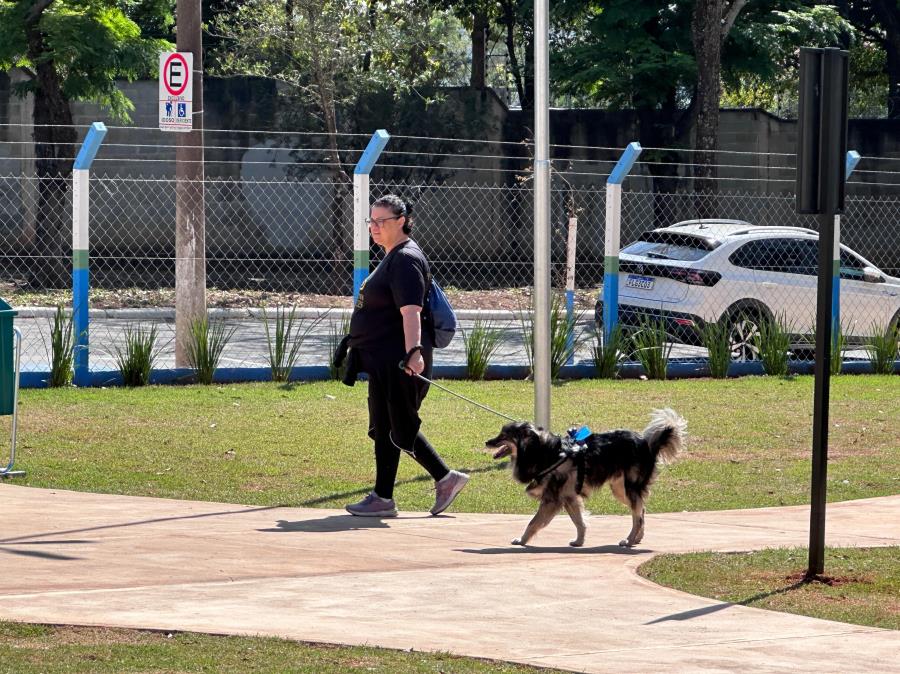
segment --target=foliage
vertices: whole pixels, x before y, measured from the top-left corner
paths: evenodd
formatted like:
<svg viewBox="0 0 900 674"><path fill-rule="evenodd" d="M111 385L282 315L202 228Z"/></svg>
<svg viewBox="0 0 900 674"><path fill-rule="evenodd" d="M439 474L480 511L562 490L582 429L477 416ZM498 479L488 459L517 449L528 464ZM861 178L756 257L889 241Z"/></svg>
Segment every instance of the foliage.
<svg viewBox="0 0 900 674"><path fill-rule="evenodd" d="M312 320L304 327L302 318L296 318L296 307L291 307L289 313L286 307L276 307L273 327L267 309L263 308L263 320L273 381L282 382L288 382L299 355L299 351L307 336L321 321L324 314Z"/></svg>
<svg viewBox="0 0 900 674"><path fill-rule="evenodd" d="M845 349L847 341L842 325L835 325L832 337L832 346L830 364L830 374L837 375L841 373Z"/></svg>
<svg viewBox="0 0 900 674"><path fill-rule="evenodd" d="M850 116L871 114L879 108L883 109L887 82L883 74L883 53L870 41L860 40L853 26L831 6L820 5L773 12L776 21L758 20L754 17L729 45L736 66L723 71L722 106L745 107L759 107L784 117L796 117L798 101L799 57L798 46L827 47L849 42L850 62ZM872 65L881 61L882 73L876 75Z"/></svg>
<svg viewBox="0 0 900 674"><path fill-rule="evenodd" d="M648 0L638 3L627 0L563 0L559 5L554 23L557 27L552 37L554 45L551 67L561 92L581 97L590 104L621 108L655 108L664 104L674 91L684 91L692 85L694 77L694 60L691 52L690 23L692 3L686 1Z"/></svg>
<svg viewBox="0 0 900 674"><path fill-rule="evenodd" d="M635 356L641 364L648 378L663 380L667 379L667 367L673 344L669 339L663 323L657 320L645 319L640 327L631 338L635 348Z"/></svg>
<svg viewBox="0 0 900 674"><path fill-rule="evenodd" d="M873 324L871 328L872 335L866 347L873 370L877 374L892 374L894 370L894 364L898 357L898 342L900 342L900 323L894 322L886 326Z"/></svg>
<svg viewBox="0 0 900 674"><path fill-rule="evenodd" d="M705 323L699 329L703 346L707 349L710 374L713 378L726 378L731 361L730 327L727 320Z"/></svg>
<svg viewBox="0 0 900 674"><path fill-rule="evenodd" d="M583 333L576 332L580 314L573 312L570 316L564 307L560 294L554 294L551 300L550 315L550 374L553 381L557 380L562 367L571 359L586 337ZM520 309L518 314L520 326L523 336L523 344L530 367L533 376L534 368L534 333L532 320L530 316L526 316L526 312Z"/></svg>
<svg viewBox="0 0 900 674"><path fill-rule="evenodd" d="M43 36L44 51L40 55L29 54L28 33L26 27L26 17L36 3L26 0L0 0L0 71L18 66L26 75L26 79L16 85L16 94L38 93L38 86L35 74L36 60L53 63L61 79L61 91L66 100L83 100L96 102L108 109L117 120L128 121L134 106L116 86L116 79L132 80L155 74L159 52L173 47L167 40L143 38L138 25L116 4L103 0L57 0L49 2L38 20L37 28ZM37 95L35 103L40 104L42 97Z"/></svg>
<svg viewBox="0 0 900 674"><path fill-rule="evenodd" d="M128 326L125 330L125 344L124 349L117 345L113 347L116 364L121 375L125 386L132 387L143 386L149 383L151 372L161 349L157 344L158 331L155 325L146 330L140 327L135 328Z"/></svg>
<svg viewBox="0 0 900 674"><path fill-rule="evenodd" d="M339 322L330 322L328 339L329 349L328 355L329 359L329 370L330 378L334 380L341 380L346 369L346 360L340 368L336 367L334 360L334 354L341 340L349 333L350 327L350 316L345 314Z"/></svg>
<svg viewBox="0 0 900 674"><path fill-rule="evenodd" d="M212 382L224 349L235 333L235 328L229 328L221 321L210 322L206 316L192 321L190 339L187 345L187 359L190 367L195 370L197 381L202 384L208 385Z"/></svg>
<svg viewBox="0 0 900 674"><path fill-rule="evenodd" d="M492 322L478 318L470 330L463 330L462 332L466 354L467 372L468 379L483 380L491 359L501 343L503 335L501 330L495 328Z"/></svg>
<svg viewBox="0 0 900 674"><path fill-rule="evenodd" d="M273 79L285 85L289 92L315 109L319 122L327 128L328 107L352 106L363 91L391 91L397 96L422 93L423 89L440 84L459 70L462 57L458 22L449 11L431 11L425 4L410 0L387 4L373 4L367 11L356 0L297 0L287 5L279 0L252 0L216 17L210 31L222 39L222 47L212 55L210 67L214 73L253 75Z"/></svg>
<svg viewBox="0 0 900 674"><path fill-rule="evenodd" d="M74 352L75 346L74 341L73 318L60 303L56 308L50 327L50 344L48 350L45 340L45 349L47 349L50 362L50 372L48 382L49 387L62 387L71 385L73 378Z"/></svg>
<svg viewBox="0 0 900 674"><path fill-rule="evenodd" d="M596 342L593 349L593 358L598 378L613 379L617 376L619 364L625 356L627 347L627 338L624 333L621 324L617 323L610 332L608 339L604 339L604 334L602 330L598 330L595 336Z"/></svg>
<svg viewBox="0 0 900 674"><path fill-rule="evenodd" d="M785 315L783 315L773 318L764 318L759 325L759 332L754 337L754 341L758 349L765 373L772 376L787 376L788 368L790 341L790 329Z"/></svg>

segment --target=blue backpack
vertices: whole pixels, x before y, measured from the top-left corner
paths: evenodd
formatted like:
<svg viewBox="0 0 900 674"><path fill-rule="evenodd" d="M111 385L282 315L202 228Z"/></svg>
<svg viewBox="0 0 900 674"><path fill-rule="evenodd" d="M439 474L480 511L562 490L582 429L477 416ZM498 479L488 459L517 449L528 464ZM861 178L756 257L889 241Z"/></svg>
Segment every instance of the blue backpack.
<svg viewBox="0 0 900 674"><path fill-rule="evenodd" d="M430 330L435 348L446 348L451 342L457 329L457 317L445 294L432 276L425 301L424 319Z"/></svg>

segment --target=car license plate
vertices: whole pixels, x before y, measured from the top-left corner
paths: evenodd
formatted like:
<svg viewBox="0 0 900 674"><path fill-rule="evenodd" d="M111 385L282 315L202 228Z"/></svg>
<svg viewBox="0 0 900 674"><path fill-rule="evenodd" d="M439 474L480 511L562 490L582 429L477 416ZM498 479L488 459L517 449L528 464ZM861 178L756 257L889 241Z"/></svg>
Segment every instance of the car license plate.
<svg viewBox="0 0 900 674"><path fill-rule="evenodd" d="M630 274L628 274L625 285L628 287L645 290L652 290L654 283L654 278L652 277Z"/></svg>

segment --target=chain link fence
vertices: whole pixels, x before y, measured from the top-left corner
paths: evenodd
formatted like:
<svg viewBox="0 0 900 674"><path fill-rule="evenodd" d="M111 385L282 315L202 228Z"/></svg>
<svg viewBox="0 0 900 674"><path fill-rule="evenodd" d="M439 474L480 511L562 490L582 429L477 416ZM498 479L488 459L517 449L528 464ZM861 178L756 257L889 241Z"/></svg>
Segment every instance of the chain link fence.
<svg viewBox="0 0 900 674"><path fill-rule="evenodd" d="M816 219L796 214L793 195L721 190L715 195L627 190L623 192L621 246L628 252L637 241L652 245L641 250L655 254L656 267L623 267L620 297L623 319L638 313L668 320L676 358L700 362L707 356L691 325L671 321L709 322L731 317L736 307L755 307L757 318L780 317L795 339L794 357L808 359L814 325L817 263L814 234L770 229L788 226L816 231ZM208 179L203 183L208 287L241 295L241 301L213 314L238 328L221 362L224 367L268 367L266 343L259 307L303 303L309 308L334 307L334 322L350 307L353 268L352 184L285 177L281 179ZM91 369L114 370L113 357L127 327L153 324L160 330L161 368L174 366L174 318L176 179L166 176L93 175L90 190L90 270L93 295L106 297L106 306L124 305L120 311L93 311L91 322ZM395 192L414 204L415 236L432 261L433 273L446 288L483 293L483 310L495 310L496 295L483 292L524 289L523 310L533 278L533 196L530 181L504 185L371 182L371 198ZM71 302L71 295L37 292L41 288L71 287L71 180L0 175L0 281L20 311L19 324L25 329L25 371L46 372L49 364L49 318L57 301ZM851 189L841 224L841 241L848 248L841 256L840 319L848 338L846 358L866 358L866 340L900 315L896 276L900 275L900 197L855 196ZM554 288L564 288L569 220L577 217L576 283L582 294L580 328L591 329L604 271L605 183L571 184L557 176L552 195L552 272ZM739 222L713 229L706 238L718 242L711 251L687 240L654 240L643 233L700 216L739 221L767 228L765 235L737 233L748 228ZM300 364L328 364L328 319L310 337L301 352ZM513 311L506 323L508 342L501 355L522 359L521 326ZM460 358L461 339L439 358ZM687 226L698 241L704 238L701 225ZM590 359L589 344L576 355L582 362ZM706 273L719 276L714 284L704 283ZM629 275L649 279L629 285ZM734 357L753 358L749 349ZM373 248L373 265L381 254Z"/></svg>

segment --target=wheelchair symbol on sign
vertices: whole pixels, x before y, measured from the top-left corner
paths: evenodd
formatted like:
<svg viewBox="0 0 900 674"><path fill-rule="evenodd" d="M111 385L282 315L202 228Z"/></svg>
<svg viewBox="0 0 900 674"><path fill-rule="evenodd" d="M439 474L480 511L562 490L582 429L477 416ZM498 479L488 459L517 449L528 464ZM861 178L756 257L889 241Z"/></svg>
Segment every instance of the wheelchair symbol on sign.
<svg viewBox="0 0 900 674"><path fill-rule="evenodd" d="M186 103L178 103L177 106L177 116L180 118L185 118L186 116Z"/></svg>

